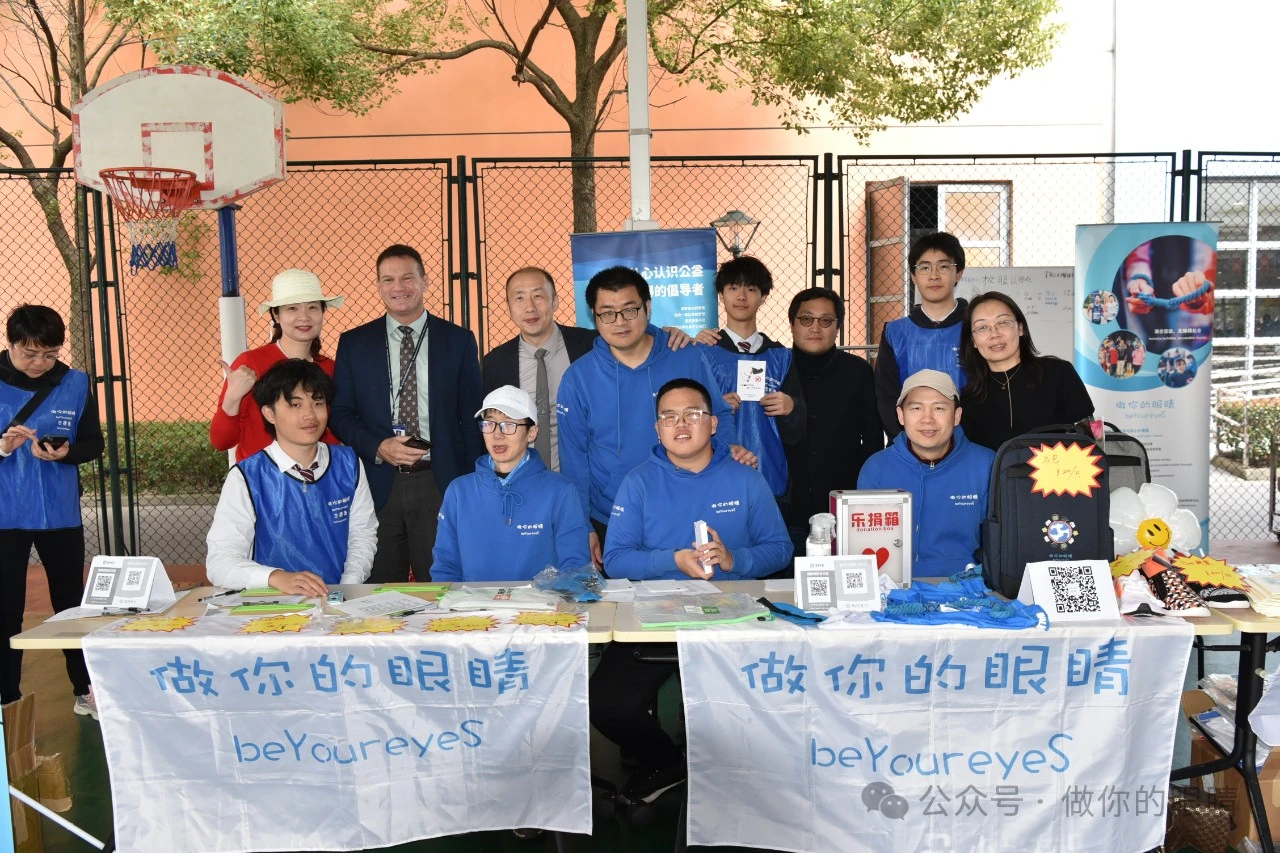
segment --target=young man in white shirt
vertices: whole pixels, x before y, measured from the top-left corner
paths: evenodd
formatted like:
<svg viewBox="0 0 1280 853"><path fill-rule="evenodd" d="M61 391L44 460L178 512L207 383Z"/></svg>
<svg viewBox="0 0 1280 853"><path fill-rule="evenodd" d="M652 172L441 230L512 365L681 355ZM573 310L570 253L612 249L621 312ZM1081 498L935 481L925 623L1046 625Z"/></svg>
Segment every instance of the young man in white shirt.
<svg viewBox="0 0 1280 853"><path fill-rule="evenodd" d="M291 359L277 363L260 378L252 391L268 431L275 439L271 445L234 466L227 475L207 540L206 571L211 584L232 588L271 587L286 593L313 596L325 595L330 584L364 582L370 574L377 545L377 519L363 466L352 448L321 443L328 421L328 409L334 394L333 381L315 363Z"/></svg>

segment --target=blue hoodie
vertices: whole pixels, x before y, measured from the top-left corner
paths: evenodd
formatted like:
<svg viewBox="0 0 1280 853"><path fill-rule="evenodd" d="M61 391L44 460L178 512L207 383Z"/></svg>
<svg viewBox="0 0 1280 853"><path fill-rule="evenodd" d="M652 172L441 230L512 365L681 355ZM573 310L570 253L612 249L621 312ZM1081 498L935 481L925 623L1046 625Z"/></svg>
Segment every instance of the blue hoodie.
<svg viewBox="0 0 1280 853"><path fill-rule="evenodd" d="M964 569L980 546L980 531L985 512L995 453L989 449L969 442L959 426L954 431L954 446L949 454L933 465L921 461L909 450L906 432L900 433L888 447L872 455L863 465L857 483L858 489L905 489L912 493L913 553L912 578L944 577Z"/></svg>
<svg viewBox="0 0 1280 853"><path fill-rule="evenodd" d="M638 579L689 579L675 564L674 551L693 547L695 521L703 520L716 531L735 561L731 572L726 573L717 566L709 580L737 580L767 576L785 567L792 560L793 546L771 490L759 471L732 460L727 444L713 438L713 456L708 466L697 474L674 466L661 444L653 447L650 457L623 479L616 496L606 540L605 567L611 577Z"/></svg>
<svg viewBox="0 0 1280 853"><path fill-rule="evenodd" d="M431 578L439 582L528 580L549 565L562 569L589 565L588 531L575 490L565 478L547 469L535 450L529 449L523 461L503 480L494 472L489 454L478 459L475 472L455 479L447 488L439 515Z"/></svg>
<svg viewBox="0 0 1280 853"><path fill-rule="evenodd" d="M604 338L596 338L592 351L571 364L560 383L556 402L561 471L575 486L585 511L600 523L609 523L614 497L624 476L643 461L656 440L655 395L666 382L678 378L694 379L706 387L711 397L713 413L719 420L717 436L727 444L739 444L733 412L718 393L715 377L700 345L691 345L676 352L669 349L667 333L651 325L646 330L654 339L649 355L641 365L633 369L618 362Z"/></svg>

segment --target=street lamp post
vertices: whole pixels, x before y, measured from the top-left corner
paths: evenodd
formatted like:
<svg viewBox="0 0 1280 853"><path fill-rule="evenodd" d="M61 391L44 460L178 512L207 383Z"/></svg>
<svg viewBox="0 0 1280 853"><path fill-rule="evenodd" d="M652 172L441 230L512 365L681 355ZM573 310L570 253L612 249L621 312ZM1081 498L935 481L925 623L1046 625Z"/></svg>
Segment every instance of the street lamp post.
<svg viewBox="0 0 1280 853"><path fill-rule="evenodd" d="M724 215L710 223L716 230L718 240L735 260L746 252L761 222L740 210L734 209L727 211Z"/></svg>

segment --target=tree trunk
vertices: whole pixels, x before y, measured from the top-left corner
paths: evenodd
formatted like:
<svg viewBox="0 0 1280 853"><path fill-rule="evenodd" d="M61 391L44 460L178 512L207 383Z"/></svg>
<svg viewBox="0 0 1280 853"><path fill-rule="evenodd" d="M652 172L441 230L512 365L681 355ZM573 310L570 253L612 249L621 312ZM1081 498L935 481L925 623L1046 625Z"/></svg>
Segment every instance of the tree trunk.
<svg viewBox="0 0 1280 853"><path fill-rule="evenodd" d="M594 158L594 138L595 128L589 125L585 132L571 125L570 129L571 143L571 156L576 159L572 166L573 233L592 233L597 231L596 202L596 179L594 163L581 161L575 158Z"/></svg>
<svg viewBox="0 0 1280 853"><path fill-rule="evenodd" d="M45 176L32 176L28 178L29 186L43 213L48 231L67 271L70 289L70 305L67 320L71 365L92 375L88 347L91 306L82 274L80 254L77 240L69 230L64 220L58 191L61 179L54 174ZM77 208L75 215L77 219L85 214Z"/></svg>

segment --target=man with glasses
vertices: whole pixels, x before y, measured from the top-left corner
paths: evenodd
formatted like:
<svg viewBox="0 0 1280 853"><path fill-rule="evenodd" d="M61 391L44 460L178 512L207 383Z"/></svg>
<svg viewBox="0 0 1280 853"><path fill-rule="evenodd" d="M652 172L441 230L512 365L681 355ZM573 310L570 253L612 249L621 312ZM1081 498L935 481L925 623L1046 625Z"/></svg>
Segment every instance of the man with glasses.
<svg viewBox="0 0 1280 853"><path fill-rule="evenodd" d="M517 270L508 277L506 284L507 307L511 321L520 331L516 337L493 348L483 359L483 384L486 393L504 385L515 385L528 392L535 401L539 424L538 437L534 446L549 470L560 471L558 428L554 405L560 383L570 364L590 352L598 333L592 329L561 325L555 321L558 303L555 283L550 273L540 267L528 266ZM671 349L680 349L692 343L690 337L677 327L664 327Z"/></svg>
<svg viewBox="0 0 1280 853"><path fill-rule="evenodd" d="M656 429L659 441L645 461L625 476L614 497L605 562L613 576L635 579L698 579L727 580L757 578L776 572L791 561L792 546L770 488L758 471L736 463L717 435L718 419L710 412L713 399L704 385L691 379L679 378L666 382L658 392ZM620 746L624 760L637 765L620 792L632 802L650 802L685 779L684 757L650 711L659 688L678 670L675 664L636 661L634 645L614 642L605 649L589 686L591 722L604 736ZM694 529L696 521L706 521L709 543L697 546ZM651 654L674 656L674 645L645 649Z"/></svg>
<svg viewBox="0 0 1280 853"><path fill-rule="evenodd" d="M562 473L573 483L592 526L591 551L594 561L603 563L603 546L614 498L623 476L646 459L653 442L648 426L656 393L665 382L678 377L696 378L708 387L715 387L714 376L700 346L670 350L667 333L650 324L650 290L644 278L634 270L619 266L603 270L592 277L584 294L601 335L590 353L572 364L564 374L556 400ZM735 461L754 466L756 456L739 445L733 411L718 395L711 408L719 420L721 435Z"/></svg>
<svg viewBox="0 0 1280 853"><path fill-rule="evenodd" d="M799 555L803 554L811 515L829 511L830 490L855 488L864 461L884 446L884 435L877 411L873 371L863 358L837 349L835 340L844 320L844 304L834 292L823 288L811 288L796 294L787 310L793 333L793 364L807 408L805 433L796 444L786 446L792 485L787 521Z"/></svg>
<svg viewBox="0 0 1280 853"><path fill-rule="evenodd" d="M455 479L446 492L438 519L438 530L433 555L432 579L447 582L526 581L549 565L565 570L589 565L588 529L576 491L564 477L549 470L530 444L537 440L540 428L530 395L518 387L506 385L489 392L475 416L488 453L477 461L475 472Z"/></svg>
<svg viewBox="0 0 1280 853"><path fill-rule="evenodd" d="M963 389L966 379L959 362L960 331L967 304L965 299L957 299L955 291L965 268L965 253L958 239L947 232L934 232L919 238L909 250L908 261L917 302L907 316L885 323L875 364L875 379L880 418L891 439L901 431L895 411L904 378L924 369L939 370L949 375L958 388Z"/></svg>

